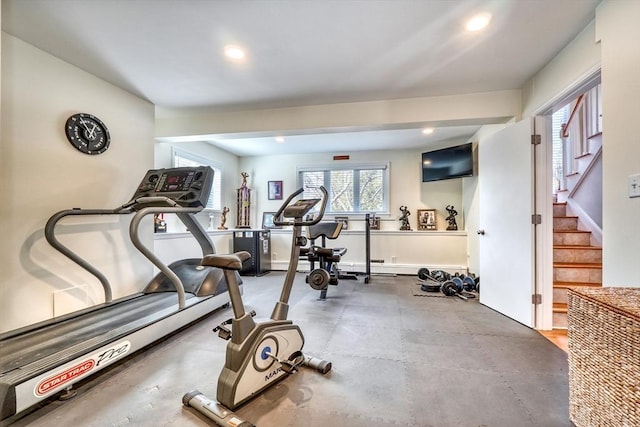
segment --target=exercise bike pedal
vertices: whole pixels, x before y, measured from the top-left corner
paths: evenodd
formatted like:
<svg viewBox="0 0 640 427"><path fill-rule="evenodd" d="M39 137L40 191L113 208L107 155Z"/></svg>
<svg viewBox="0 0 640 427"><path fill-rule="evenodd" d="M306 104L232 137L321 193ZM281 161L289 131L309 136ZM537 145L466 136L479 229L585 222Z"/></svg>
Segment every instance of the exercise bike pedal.
<svg viewBox="0 0 640 427"><path fill-rule="evenodd" d="M231 339L232 335L231 330L229 329L225 326L221 324L221 325L216 326L213 330L214 333L218 332L217 333L219 338L221 338L225 340L227 340Z"/></svg>
<svg viewBox="0 0 640 427"><path fill-rule="evenodd" d="M231 339L232 333L230 329L226 325L233 323L233 317L224 321L217 326L211 330L215 333L218 333L218 337L227 340ZM252 312L247 313L253 317L257 316L255 310L250 311Z"/></svg>
<svg viewBox="0 0 640 427"><path fill-rule="evenodd" d="M297 372L299 366L301 366L305 361L304 354L300 351L296 351L289 356L288 360L280 360L274 355L268 352L265 353L265 355L279 363L282 370L288 374L292 374Z"/></svg>

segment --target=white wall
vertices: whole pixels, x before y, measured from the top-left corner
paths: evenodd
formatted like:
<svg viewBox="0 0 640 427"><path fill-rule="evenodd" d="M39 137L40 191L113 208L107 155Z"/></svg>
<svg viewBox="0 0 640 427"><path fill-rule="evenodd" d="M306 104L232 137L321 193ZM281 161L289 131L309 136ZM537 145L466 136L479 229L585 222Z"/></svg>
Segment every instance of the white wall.
<svg viewBox="0 0 640 427"><path fill-rule="evenodd" d="M153 166L154 109L151 104L140 99L7 34L2 32L2 151L0 159L0 178L3 202L0 208L0 228L3 234L0 244L2 271L0 275L0 329L4 331L53 317L53 292L67 288L86 284L88 291L84 296L89 302L103 302L102 288L97 280L50 247L44 239L44 226L48 218L57 211L74 207L115 208L128 200L146 170ZM152 267L128 242L128 218L101 217L90 220L63 220L60 228L61 240L91 261L112 281L114 297L123 296L141 289L152 273ZM100 117L110 129L112 141L108 152L97 156L88 156L74 149L66 139L64 129L66 119L76 112L88 112ZM143 225L143 243L152 245L152 230L150 221Z"/></svg>
<svg viewBox="0 0 640 427"><path fill-rule="evenodd" d="M200 246L190 233L159 233L154 236L154 253L162 262L168 265L175 261L186 258L201 258L203 254ZM216 249L216 253L232 253L232 231L210 231L208 234Z"/></svg>
<svg viewBox="0 0 640 427"><path fill-rule="evenodd" d="M596 73L600 66L600 48L595 39L595 23L592 22L572 41L557 55L523 86L522 93L522 117L528 117L542 113L541 109L546 109L567 96L586 79Z"/></svg>
<svg viewBox="0 0 640 427"><path fill-rule="evenodd" d="M258 228L262 226L262 212L275 212L283 201L267 200L267 183L270 179L283 181L284 197L297 190L296 168L313 165L373 163L389 163L390 197L389 212L376 212L381 219L381 231L372 231L371 246L372 259L384 260L384 265L374 264L374 271L415 274L418 268L425 266L452 269L456 271L466 269L466 233L462 232L465 224L462 200L462 183L466 178L427 183L421 183L421 151L406 150L402 151L383 151L351 152L349 160L333 161L331 153L250 157L240 158L240 169L249 173L248 184L252 191L251 226ZM349 228L331 245L337 247L347 247L348 251L342 262L344 268L362 271L364 262L364 228L363 215L349 215ZM273 268L284 269L288 263L291 233L277 230L272 233ZM438 232L417 232L417 209L437 209ZM454 205L459 213L457 219L460 233L446 232L446 205ZM411 213L409 219L413 231L399 231L400 205L406 205ZM460 141L451 144L466 142Z"/></svg>
<svg viewBox="0 0 640 427"><path fill-rule="evenodd" d="M638 272L638 259L640 255L640 198L628 198L628 175L640 173L640 135L638 124L640 113L640 50L638 46L640 31L637 20L640 15L640 1L616 1L606 0L598 7L596 15L596 35L601 44L602 64L603 128L603 285L608 286L627 286L640 287L640 276Z"/></svg>
<svg viewBox="0 0 640 427"><path fill-rule="evenodd" d="M282 201L267 200L267 181L272 180L283 180L283 191L285 196L298 189L296 179L296 168L314 165L341 165L371 163L388 163L390 187L389 212L375 213L382 218L381 229L399 230L400 205L406 205L411 212L410 221L412 229L416 229L416 209L438 209L438 229L442 230L446 228L446 215L445 206L449 204L456 206L458 211L462 214L462 178L428 183L421 183L421 150L397 150L395 151L372 151L347 153L351 159L333 161L331 153L321 153L305 155L293 155L244 157L240 159L240 169L249 173L248 183L252 190L253 205L252 214L252 225L261 226L262 211L277 211ZM459 229L463 229L462 215L458 216ZM363 223L353 225L363 230ZM453 146L459 142L452 142Z"/></svg>
<svg viewBox="0 0 640 427"><path fill-rule="evenodd" d="M464 212L462 205L462 181L468 178L428 183L422 183L420 175L421 150L358 152L350 153L351 159L339 163L388 163L390 171L390 212L376 212L381 218L381 230L371 232L371 257L385 263L374 263L371 270L375 273L415 274L418 268L425 267L446 269L452 272L466 272L466 239ZM247 182L252 191L251 227L262 228L262 212L275 212L283 201L267 200L267 183L271 180L283 181L283 190L285 198L297 189L296 178L297 167L333 163L332 154L315 154L311 155L295 155L248 157L240 158L236 173L229 178L225 171L225 194L231 193L234 198L230 206L231 210L228 216L228 227L235 227L235 191L242 184L239 172L246 171L249 175ZM349 248L340 265L347 271L364 271L365 248L363 215L350 215L349 228L335 241L330 242L331 246ZM182 257L197 256L198 249L188 234L174 235L157 235L155 245L160 257L167 262ZM291 245L291 232L287 229L271 231L272 268L282 270L288 267ZM416 232L416 210L426 208L438 210L438 232ZM449 204L457 206L459 232L446 232L445 207ZM158 143L156 147L156 167L170 166L170 147L165 143ZM399 231L399 205L407 205L411 213L410 220L413 231ZM219 159L226 154L206 144L199 146L198 154L214 159ZM218 241L216 249L220 254L231 250L229 233L222 237L213 233ZM184 143L183 148L193 150L199 144ZM232 163L234 158L227 158L226 163ZM466 141L453 141L452 145ZM301 262L301 268L307 267Z"/></svg>

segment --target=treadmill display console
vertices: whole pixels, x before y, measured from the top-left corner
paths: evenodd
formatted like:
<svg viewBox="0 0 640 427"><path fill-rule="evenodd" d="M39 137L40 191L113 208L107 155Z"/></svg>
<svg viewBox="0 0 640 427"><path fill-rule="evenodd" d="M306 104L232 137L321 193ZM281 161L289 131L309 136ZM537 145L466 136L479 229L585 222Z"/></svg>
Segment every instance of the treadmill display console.
<svg viewBox="0 0 640 427"><path fill-rule="evenodd" d="M136 209L152 206L167 206L167 203L161 200L145 201L144 198L153 197L165 197L174 201L183 207L199 207L203 208L207 205L213 182L214 173L213 169L207 166L187 167L149 170L133 195L132 200L142 199L134 205Z"/></svg>

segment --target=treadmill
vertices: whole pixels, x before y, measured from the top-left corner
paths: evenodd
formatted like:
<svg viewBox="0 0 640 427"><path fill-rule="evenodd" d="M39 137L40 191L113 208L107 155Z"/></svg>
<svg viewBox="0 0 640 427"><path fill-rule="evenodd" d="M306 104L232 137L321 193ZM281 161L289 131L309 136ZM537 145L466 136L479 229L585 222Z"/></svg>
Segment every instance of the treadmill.
<svg viewBox="0 0 640 427"><path fill-rule="evenodd" d="M60 211L50 218L45 227L45 237L54 248L94 275L104 287L105 302L98 305L22 328L0 334L0 421L17 415L43 400L56 396L74 394L71 390L73 384L123 359L137 351L229 303L226 281L220 269L200 265L201 258L184 259L165 265L141 241L138 234L139 224L145 216L156 213L175 213L199 243L204 256L215 253L214 245L194 215L206 206L212 186L214 172L212 168L204 166L149 170L128 203L114 209L73 209ZM113 300L109 281L100 271L65 246L55 236L55 225L67 216L102 215L126 215L133 214L129 232L131 240L135 247L160 270L140 293Z"/></svg>

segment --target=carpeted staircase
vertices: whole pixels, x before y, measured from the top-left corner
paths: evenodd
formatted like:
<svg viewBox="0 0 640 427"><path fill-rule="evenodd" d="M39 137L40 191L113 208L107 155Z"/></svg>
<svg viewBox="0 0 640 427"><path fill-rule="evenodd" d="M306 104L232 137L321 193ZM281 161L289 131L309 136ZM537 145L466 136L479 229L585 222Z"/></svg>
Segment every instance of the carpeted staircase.
<svg viewBox="0 0 640 427"><path fill-rule="evenodd" d="M553 329L567 329L567 288L581 286L602 287L602 248L591 245L591 231L578 230L578 216L568 216L566 212L566 203L554 203L554 238L553 261L554 272L553 295Z"/></svg>

